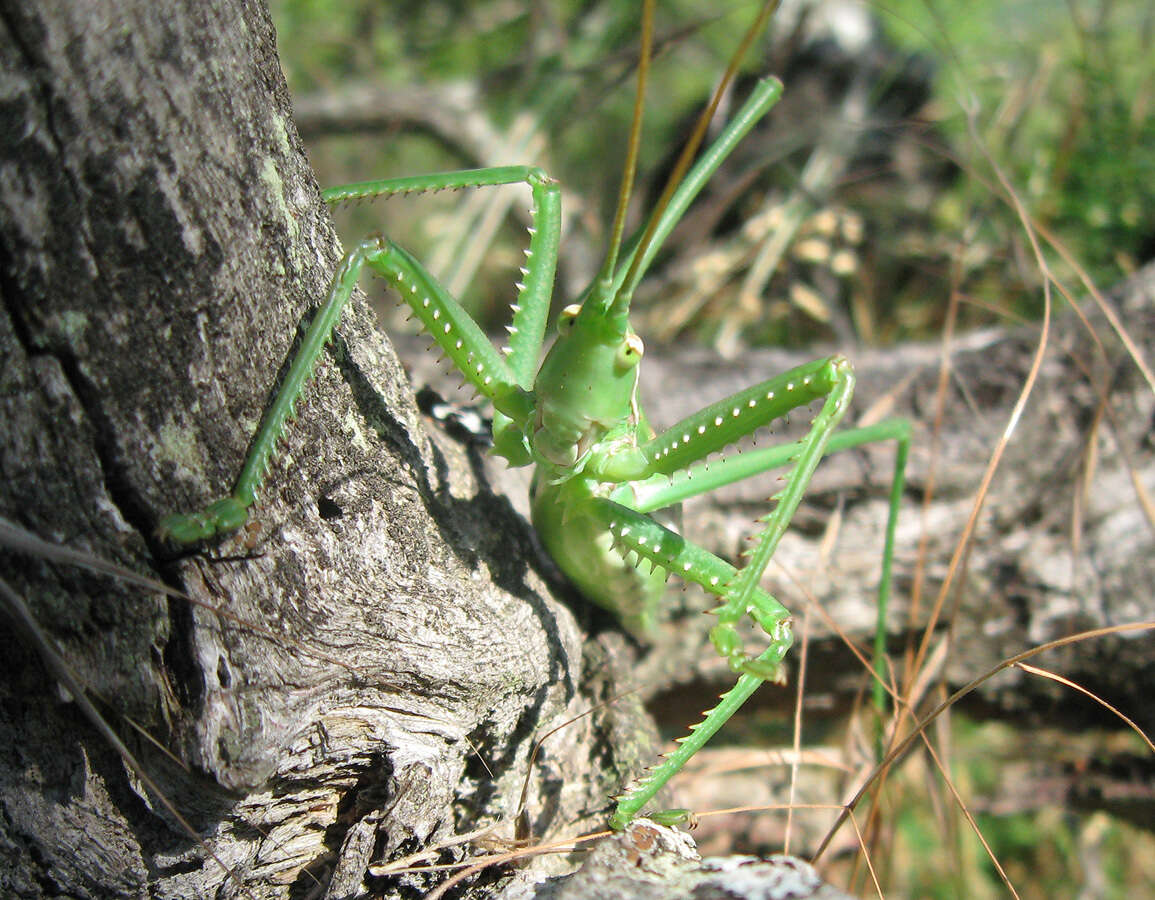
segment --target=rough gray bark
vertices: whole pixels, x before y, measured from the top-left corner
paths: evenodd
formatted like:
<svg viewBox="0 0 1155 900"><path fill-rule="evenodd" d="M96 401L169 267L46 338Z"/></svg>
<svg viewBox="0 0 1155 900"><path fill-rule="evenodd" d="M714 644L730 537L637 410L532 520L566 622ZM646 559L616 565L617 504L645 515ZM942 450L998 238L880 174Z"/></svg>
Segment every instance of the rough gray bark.
<svg viewBox="0 0 1155 900"><path fill-rule="evenodd" d="M341 252L295 132L266 9L253 3L161 4L145 2L41 8L8 2L0 16L2 83L3 367L0 512L42 537L69 543L142 571L156 570L223 614L6 553L3 570L129 740L128 720L154 735L191 769L184 773L143 741L132 740L145 765L206 841L185 834L45 677L34 650L5 627L0 769L4 814L0 892L10 896L281 896L325 885L333 897L359 888L369 860L424 846L455 831L512 816L533 734L592 702L579 697L580 639L573 617L541 583L526 524L473 479L464 453L449 458L428 441L395 358L358 303L300 406L301 418L263 496L258 525L209 554L166 563L152 533L160 514L200 506L229 487L306 311L321 297ZM591 752L592 729L585 719L544 755L531 799L534 824L598 818L613 784L608 746ZM412 876L375 883L384 891L421 890L430 880ZM233 871L227 879L209 849Z"/></svg>
<svg viewBox="0 0 1155 900"><path fill-rule="evenodd" d="M702 859L690 835L644 820L636 820L625 832L595 846L576 877L549 882L531 893L508 892L509 900L532 897L536 900L602 900L606 898L633 898L637 900L680 900L691 897L697 900L851 900L849 895L823 882L811 866L793 857L778 855L766 859L744 856Z"/></svg>

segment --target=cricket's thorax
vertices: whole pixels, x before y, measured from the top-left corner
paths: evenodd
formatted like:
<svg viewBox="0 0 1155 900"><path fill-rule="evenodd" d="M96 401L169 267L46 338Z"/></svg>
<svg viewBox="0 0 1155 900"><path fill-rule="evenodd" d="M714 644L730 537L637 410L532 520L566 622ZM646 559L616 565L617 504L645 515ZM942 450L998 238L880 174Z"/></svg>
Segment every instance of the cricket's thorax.
<svg viewBox="0 0 1155 900"><path fill-rule="evenodd" d="M590 513L593 498L607 498L630 505L632 487L598 480L597 472L610 460L637 449L639 438L648 439L651 433L640 410L638 395L638 367L643 351L642 343L623 318L615 319L595 304L586 309L577 305L565 308L558 324L558 338L548 352L539 371L534 391L537 408L531 431L532 448L539 461L533 489L533 521L550 554L562 570L587 597L617 614L627 629L640 637L650 629L653 609L664 589L664 577L645 573L627 561L615 547L604 523Z"/></svg>
<svg viewBox="0 0 1155 900"><path fill-rule="evenodd" d="M642 355L642 341L628 327L620 328L595 315L582 315L581 307L571 306L564 311L558 326L559 336L547 354L538 373L534 391L537 408L531 431L531 441L536 455L548 464L574 470L606 441L619 448L624 443L636 442L636 434L642 420L638 403L638 364Z"/></svg>

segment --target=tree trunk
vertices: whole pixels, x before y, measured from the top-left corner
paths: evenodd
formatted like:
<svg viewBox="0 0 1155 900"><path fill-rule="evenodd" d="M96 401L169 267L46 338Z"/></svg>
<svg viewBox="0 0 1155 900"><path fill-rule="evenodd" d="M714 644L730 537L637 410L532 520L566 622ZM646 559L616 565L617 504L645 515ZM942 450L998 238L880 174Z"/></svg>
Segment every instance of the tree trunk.
<svg viewBox="0 0 1155 900"><path fill-rule="evenodd" d="M194 606L6 552L4 571L123 735L146 730L189 768L184 772L147 742L127 737L151 774L205 839L192 840L44 675L34 650L4 629L2 800L4 807L0 894L109 897L282 896L324 885L330 896L353 895L373 859L398 855L490 821L508 836L534 735L594 702L579 695L581 643L573 615L543 584L528 525L472 475L477 462L450 444L442 451L427 438L398 362L357 301L309 389L250 528L209 552L167 562L153 532L163 513L193 509L228 491L307 311L324 295L341 251L293 125L267 10L256 3L159 4L148 2L37 6L6 2L0 29L4 75L2 228L4 391L2 514L30 531L165 578L208 606ZM530 797L532 822L599 823L616 780L610 749L591 750L593 728L583 719L542 752ZM423 890L440 877L375 881L383 891Z"/></svg>
<svg viewBox="0 0 1155 900"><path fill-rule="evenodd" d="M1 893L32 897L354 896L367 885L386 897L421 893L443 875L367 876L372 860L399 857L487 823L509 838L525 772L532 772L528 811L535 834L561 826L570 834L601 826L609 794L653 754L636 695L565 726L530 764L533 737L635 683L692 678L716 657L685 638L684 622L666 626L660 650L644 656L601 615L578 605L535 549L531 531L475 451L425 430L392 349L355 300L303 400L250 528L206 553L168 559L153 533L162 515L197 508L228 490L308 312L325 292L341 252L295 130L266 9L252 2L165 4L139 1L40 8L4 0L0 22L5 100L0 119L0 261L2 400L0 514L39 535L164 578L205 605L194 605L5 551L2 569L147 770L201 837L193 839L45 674L36 647L0 630L8 663L0 689ZM731 529L694 512L691 534L732 554ZM866 471L857 465L816 493L819 514ZM876 547L883 477L871 477L865 532ZM666 379L668 399L683 396L673 377L707 370L682 357ZM733 494L726 521L750 524L752 506ZM605 631L584 644L573 612ZM1006 583L1004 573L971 565L992 589ZM860 398L879 396L866 361ZM541 877L540 870L515 874L506 891ZM900 582L914 570L910 549L900 554ZM185 769L137 734L137 727L164 745ZM750 364L765 376L779 361L761 357ZM654 420L674 421L674 411L658 401ZM1142 393L1130 415L1151 416ZM915 458L915 486L925 479L924 459ZM928 418L923 393L911 413Z"/></svg>

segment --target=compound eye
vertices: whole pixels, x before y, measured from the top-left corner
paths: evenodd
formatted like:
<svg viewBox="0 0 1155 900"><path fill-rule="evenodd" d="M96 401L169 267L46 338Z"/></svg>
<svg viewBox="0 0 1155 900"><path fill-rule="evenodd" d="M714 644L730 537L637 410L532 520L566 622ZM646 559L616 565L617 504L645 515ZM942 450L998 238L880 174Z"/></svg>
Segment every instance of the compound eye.
<svg viewBox="0 0 1155 900"><path fill-rule="evenodd" d="M638 365L644 353L644 346L641 338L634 334L629 334L618 350L615 363L619 370L626 370Z"/></svg>
<svg viewBox="0 0 1155 900"><path fill-rule="evenodd" d="M581 310L581 304L572 304L565 307L561 312L558 319L557 328L559 334L566 334L572 329L574 321Z"/></svg>

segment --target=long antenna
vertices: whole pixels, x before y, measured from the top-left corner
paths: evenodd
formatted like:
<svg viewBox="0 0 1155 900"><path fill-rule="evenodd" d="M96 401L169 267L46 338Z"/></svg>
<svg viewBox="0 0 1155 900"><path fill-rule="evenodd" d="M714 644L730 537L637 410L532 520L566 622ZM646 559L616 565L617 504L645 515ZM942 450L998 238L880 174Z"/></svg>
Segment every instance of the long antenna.
<svg viewBox="0 0 1155 900"><path fill-rule="evenodd" d="M640 146L641 130L647 84L652 52L654 9L654 0L645 0L643 11L642 30L642 43L638 68L637 88L628 141L627 152L607 256L598 277L595 295L603 305L610 292L625 225L625 219L635 177Z"/></svg>
<svg viewBox="0 0 1155 900"><path fill-rule="evenodd" d="M681 153L657 203L654 211L633 255L630 267L622 283L622 288L613 302L617 312L624 314L628 309L645 252L660 222L662 214L694 159L702 143L723 96L733 81L742 59L755 39L765 26L780 4L780 0L773 0L764 5L761 12L746 32L713 94L709 103L697 120L693 131Z"/></svg>

